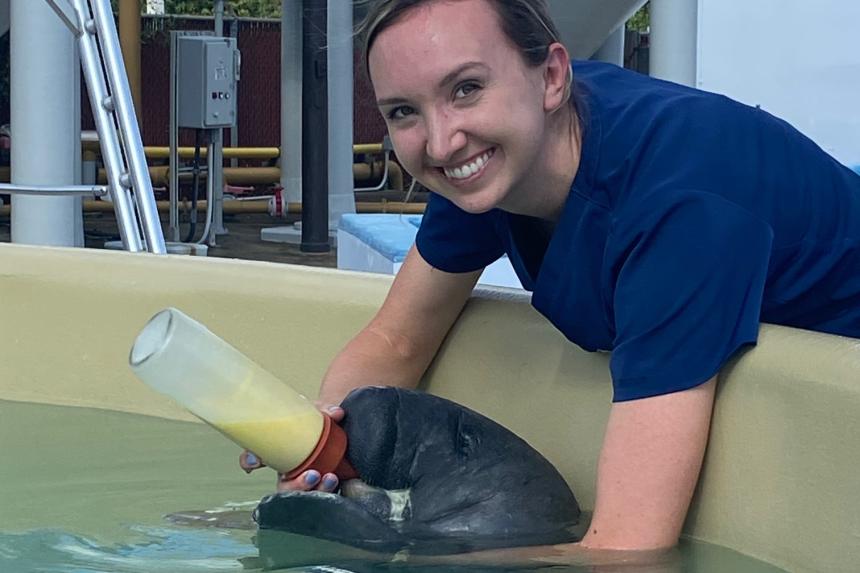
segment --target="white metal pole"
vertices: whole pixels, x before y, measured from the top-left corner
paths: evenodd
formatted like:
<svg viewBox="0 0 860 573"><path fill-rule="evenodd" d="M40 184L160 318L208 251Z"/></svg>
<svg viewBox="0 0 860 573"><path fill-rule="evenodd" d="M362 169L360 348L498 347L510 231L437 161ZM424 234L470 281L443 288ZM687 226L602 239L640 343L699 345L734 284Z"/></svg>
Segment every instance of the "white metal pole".
<svg viewBox="0 0 860 573"><path fill-rule="evenodd" d="M302 21L303 0L283 0L282 7L281 30L281 139L280 152L281 184L286 202L300 202L302 195Z"/></svg>
<svg viewBox="0 0 860 573"><path fill-rule="evenodd" d="M74 91L73 134L75 135L74 154L75 173L74 180L74 185L81 185L83 174L81 135L81 87L80 77L81 63L79 49L75 51L73 68L74 72L74 80L73 78ZM85 247L85 237L83 223L83 197L79 195L75 199L74 213L75 215L75 247Z"/></svg>
<svg viewBox="0 0 860 573"><path fill-rule="evenodd" d="M328 0L327 18L328 38L328 108L329 124L328 160L329 182L329 230L337 229L341 215L345 213L355 213L355 201L353 171L353 108L354 76L353 3L340 0Z"/></svg>
<svg viewBox="0 0 860 573"><path fill-rule="evenodd" d="M697 81L698 0L650 0L650 45L649 56L650 74L654 77L694 87Z"/></svg>
<svg viewBox="0 0 860 573"><path fill-rule="evenodd" d="M30 0L12 0L10 8L11 95L10 106L12 137L11 162L13 184L68 186L75 181L76 141L81 135L74 132L75 96L75 83L78 77L75 38L47 3ZM12 195L11 242L44 245L75 246L75 200L73 196L58 197Z"/></svg>
<svg viewBox="0 0 860 573"><path fill-rule="evenodd" d="M214 193L213 198L213 219L211 223L211 233L209 237L209 246L216 246L216 236L220 234L227 234L227 230L223 224L223 132L221 128L210 130L212 160L210 164L213 168L207 172L207 182L211 184ZM214 0L213 10L214 18L214 34L219 37L223 37L224 0ZM209 217L206 225L210 223Z"/></svg>

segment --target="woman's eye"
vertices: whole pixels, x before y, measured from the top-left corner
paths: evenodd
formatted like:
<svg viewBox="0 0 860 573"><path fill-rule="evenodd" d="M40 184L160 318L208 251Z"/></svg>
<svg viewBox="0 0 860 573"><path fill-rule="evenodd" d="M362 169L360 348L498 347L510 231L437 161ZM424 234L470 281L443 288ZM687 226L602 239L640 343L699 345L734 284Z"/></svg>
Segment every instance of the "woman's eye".
<svg viewBox="0 0 860 573"><path fill-rule="evenodd" d="M463 84L458 87L455 93L455 97L459 99L460 98L466 97L472 94L480 89L480 86L476 83L472 82L468 82Z"/></svg>
<svg viewBox="0 0 860 573"><path fill-rule="evenodd" d="M414 114L415 112L414 108L407 106L400 106L390 110L387 115L388 119L392 120L403 119L410 115Z"/></svg>

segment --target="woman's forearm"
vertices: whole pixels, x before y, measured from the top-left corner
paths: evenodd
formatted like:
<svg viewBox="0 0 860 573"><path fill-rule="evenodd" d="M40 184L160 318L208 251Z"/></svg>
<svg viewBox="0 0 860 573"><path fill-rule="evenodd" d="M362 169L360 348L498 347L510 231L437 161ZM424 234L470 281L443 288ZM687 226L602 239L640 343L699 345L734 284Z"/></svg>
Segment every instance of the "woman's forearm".
<svg viewBox="0 0 860 573"><path fill-rule="evenodd" d="M433 352L423 351L417 348L404 337L378 329L370 325L353 338L334 359L324 377L319 391L319 401L323 404L337 405L355 388L374 385L413 388L417 386L424 371L432 358Z"/></svg>
<svg viewBox="0 0 860 573"><path fill-rule="evenodd" d="M320 390L319 399L324 404L338 405L351 390L362 386L379 385L415 388L465 304L482 270L464 273L448 273L434 268L425 261L413 245L396 277L383 305L369 325L356 335L334 359L324 377Z"/></svg>

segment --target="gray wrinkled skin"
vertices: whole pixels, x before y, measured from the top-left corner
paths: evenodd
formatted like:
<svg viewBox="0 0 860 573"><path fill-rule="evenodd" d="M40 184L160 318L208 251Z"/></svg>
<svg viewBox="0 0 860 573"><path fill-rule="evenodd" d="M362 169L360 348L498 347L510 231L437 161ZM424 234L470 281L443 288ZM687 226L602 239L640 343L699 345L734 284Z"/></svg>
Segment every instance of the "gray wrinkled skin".
<svg viewBox="0 0 860 573"><path fill-rule="evenodd" d="M492 420L448 400L416 391L376 387L357 389L342 403L346 414L343 426L349 438L347 457L362 478L343 483L341 495L319 492L284 492L265 497L254 513L262 558L267 550L277 550L277 537L265 533L279 531L339 543L359 549L385 553L407 552L426 554L455 553L481 549L576 542L573 531L581 513L572 492L554 467L527 443Z"/></svg>

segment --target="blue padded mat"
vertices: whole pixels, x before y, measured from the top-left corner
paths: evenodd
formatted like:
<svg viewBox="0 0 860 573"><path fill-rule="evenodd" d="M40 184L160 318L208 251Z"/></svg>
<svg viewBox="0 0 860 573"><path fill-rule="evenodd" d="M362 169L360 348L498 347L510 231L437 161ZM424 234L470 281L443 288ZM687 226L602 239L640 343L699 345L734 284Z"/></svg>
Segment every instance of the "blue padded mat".
<svg viewBox="0 0 860 573"><path fill-rule="evenodd" d="M351 234L391 261L397 263L402 262L414 242L422 217L420 215L376 214L343 214L340 220L340 229Z"/></svg>

